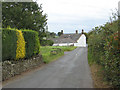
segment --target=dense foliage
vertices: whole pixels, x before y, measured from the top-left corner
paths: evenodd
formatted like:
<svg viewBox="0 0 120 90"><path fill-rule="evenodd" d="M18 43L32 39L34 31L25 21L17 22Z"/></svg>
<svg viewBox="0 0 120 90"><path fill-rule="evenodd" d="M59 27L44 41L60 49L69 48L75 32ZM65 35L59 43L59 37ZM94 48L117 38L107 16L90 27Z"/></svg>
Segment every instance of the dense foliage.
<svg viewBox="0 0 120 90"><path fill-rule="evenodd" d="M10 26L11 28L24 29L29 29L34 30L39 32L40 31L45 30L45 28L47 24L47 15L45 14L43 14L42 6L40 4L40 6L36 3L38 2L2 2L2 24L3 28L7 28L7 26Z"/></svg>
<svg viewBox="0 0 120 90"><path fill-rule="evenodd" d="M120 73L120 51L119 44L120 46L119 42L120 44L118 37L119 36L118 33L118 20L115 20L109 23L107 23L103 26L96 27L91 31L88 33L89 38L88 39L88 54L90 55L90 59L91 61L89 62L95 62L100 65L103 66L103 70L105 78L110 84L116 87L120 87L120 75L119 77Z"/></svg>
<svg viewBox="0 0 120 90"><path fill-rule="evenodd" d="M38 36L38 33L34 31L30 30L22 30L26 44L25 49L26 47L26 58L30 58L31 56L36 55L40 52L40 44Z"/></svg>
<svg viewBox="0 0 120 90"><path fill-rule="evenodd" d="M60 31L62 32L58 32L58 36L61 36L63 34L63 30Z"/></svg>
<svg viewBox="0 0 120 90"><path fill-rule="evenodd" d="M33 30L38 32L40 41L42 41L39 43L43 43L42 40L45 36L46 38L46 32L44 32L48 29L47 22L47 14L43 14L42 5L39 6L37 3L38 2L2 2L2 27L5 28L9 27L10 26L12 28L22 29L26 29L29 30L27 29Z"/></svg>
<svg viewBox="0 0 120 90"><path fill-rule="evenodd" d="M24 58L25 56L25 41L23 36L22 31L18 30L16 31L17 39L17 44L16 55L16 59Z"/></svg>
<svg viewBox="0 0 120 90"><path fill-rule="evenodd" d="M3 62L5 60L13 60L11 59L17 60L22 58L26 58L24 57L28 58L33 57L31 56L35 55L39 54L40 50L40 45L38 35L38 33L34 31L28 30L20 30L10 29L12 28L6 29L4 28L2 32L2 58Z"/></svg>
<svg viewBox="0 0 120 90"><path fill-rule="evenodd" d="M52 46L54 43L52 40L41 40L41 46Z"/></svg>
<svg viewBox="0 0 120 90"><path fill-rule="evenodd" d="M2 29L2 60L13 59L17 58L16 57L17 41L17 38L16 31L14 30Z"/></svg>
<svg viewBox="0 0 120 90"><path fill-rule="evenodd" d="M43 31L43 32L39 34L40 39L39 37L41 46L51 46L55 43L51 40L48 39L50 38L55 38L55 34L56 35L53 31L52 33L47 31Z"/></svg>

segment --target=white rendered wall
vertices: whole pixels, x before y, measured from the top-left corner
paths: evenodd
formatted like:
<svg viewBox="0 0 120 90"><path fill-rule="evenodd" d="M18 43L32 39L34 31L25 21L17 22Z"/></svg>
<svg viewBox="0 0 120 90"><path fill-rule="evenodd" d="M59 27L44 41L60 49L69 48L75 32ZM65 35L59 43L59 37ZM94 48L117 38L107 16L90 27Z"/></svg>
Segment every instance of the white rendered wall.
<svg viewBox="0 0 120 90"><path fill-rule="evenodd" d="M79 43L74 43L74 46L82 47L86 47L86 37L83 33L81 36L77 41Z"/></svg>
<svg viewBox="0 0 120 90"><path fill-rule="evenodd" d="M74 43L61 43L57 44L53 44L53 46L67 46L74 45Z"/></svg>

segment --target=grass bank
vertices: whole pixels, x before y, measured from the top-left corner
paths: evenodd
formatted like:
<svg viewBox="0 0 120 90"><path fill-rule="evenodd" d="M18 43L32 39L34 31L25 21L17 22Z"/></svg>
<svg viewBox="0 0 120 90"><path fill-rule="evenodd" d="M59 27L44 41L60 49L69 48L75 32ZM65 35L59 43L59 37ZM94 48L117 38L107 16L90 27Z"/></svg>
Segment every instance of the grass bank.
<svg viewBox="0 0 120 90"><path fill-rule="evenodd" d="M75 49L77 47L71 46L41 46L40 49L41 52L39 53L41 53L43 57L43 61L46 63L52 62L52 61L56 60L62 56L63 56L65 51L71 51ZM57 54L51 54L51 50L52 51L56 49L59 49L60 51L59 50Z"/></svg>

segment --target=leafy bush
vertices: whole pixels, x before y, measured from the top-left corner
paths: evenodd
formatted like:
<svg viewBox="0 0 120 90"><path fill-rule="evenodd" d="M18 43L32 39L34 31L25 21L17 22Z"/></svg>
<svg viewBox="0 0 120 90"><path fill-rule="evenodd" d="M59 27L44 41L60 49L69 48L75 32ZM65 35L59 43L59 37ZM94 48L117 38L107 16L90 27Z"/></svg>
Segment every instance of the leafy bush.
<svg viewBox="0 0 120 90"><path fill-rule="evenodd" d="M26 47L26 58L32 57L33 55L37 55L40 51L40 44L38 36L38 33L34 31L30 30L22 30L26 44L25 49Z"/></svg>
<svg viewBox="0 0 120 90"><path fill-rule="evenodd" d="M120 54L120 49L118 45L119 42L118 37L118 21L114 21L110 23L106 23L104 26L96 27L90 32L89 31L88 37L89 35L88 42L88 54L90 58L89 62L94 62L98 63L98 64L103 66L103 69L105 73L105 75L104 75L106 80L112 85L116 87L120 87L120 78L119 76L120 72L119 68L120 70L120 56L119 58Z"/></svg>
<svg viewBox="0 0 120 90"><path fill-rule="evenodd" d="M16 59L24 58L25 56L25 41L23 36L22 31L16 30L17 32L16 31L17 39L17 44L16 55Z"/></svg>
<svg viewBox="0 0 120 90"><path fill-rule="evenodd" d="M40 43L41 41L41 46L51 46L55 43L51 40L41 40Z"/></svg>
<svg viewBox="0 0 120 90"><path fill-rule="evenodd" d="M52 46L54 43L52 40L47 40L48 46Z"/></svg>
<svg viewBox="0 0 120 90"><path fill-rule="evenodd" d="M3 61L9 59L15 59L16 57L17 41L16 31L14 30L2 29L2 59Z"/></svg>
<svg viewBox="0 0 120 90"><path fill-rule="evenodd" d="M2 60L4 61L8 59L11 60L11 59L15 59L16 61L16 59L25 58L23 57L29 58L33 56L33 55L37 55L40 51L40 45L38 35L38 33L34 31L30 30L18 30L9 28L5 29L5 27L2 31Z"/></svg>
<svg viewBox="0 0 120 90"><path fill-rule="evenodd" d="M120 56L119 58L120 54L120 49L118 45L119 41L118 36L118 32L117 32L115 33L114 33L111 35L109 37L106 41L105 48L104 46L105 50L105 62L104 60L105 64L105 68L106 76L108 81L111 82L112 85L119 86L120 88L120 75L119 77L120 73Z"/></svg>

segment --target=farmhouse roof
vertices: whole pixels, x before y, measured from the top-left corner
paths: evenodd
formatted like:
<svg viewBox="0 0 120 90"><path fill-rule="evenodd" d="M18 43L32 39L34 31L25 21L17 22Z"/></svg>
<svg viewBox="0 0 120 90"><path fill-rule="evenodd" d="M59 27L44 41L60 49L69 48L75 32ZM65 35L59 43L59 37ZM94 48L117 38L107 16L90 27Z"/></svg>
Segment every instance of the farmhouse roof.
<svg viewBox="0 0 120 90"><path fill-rule="evenodd" d="M80 38L81 34L63 34L58 38L52 38L51 40L55 41L53 42L56 43L76 43L79 38Z"/></svg>

